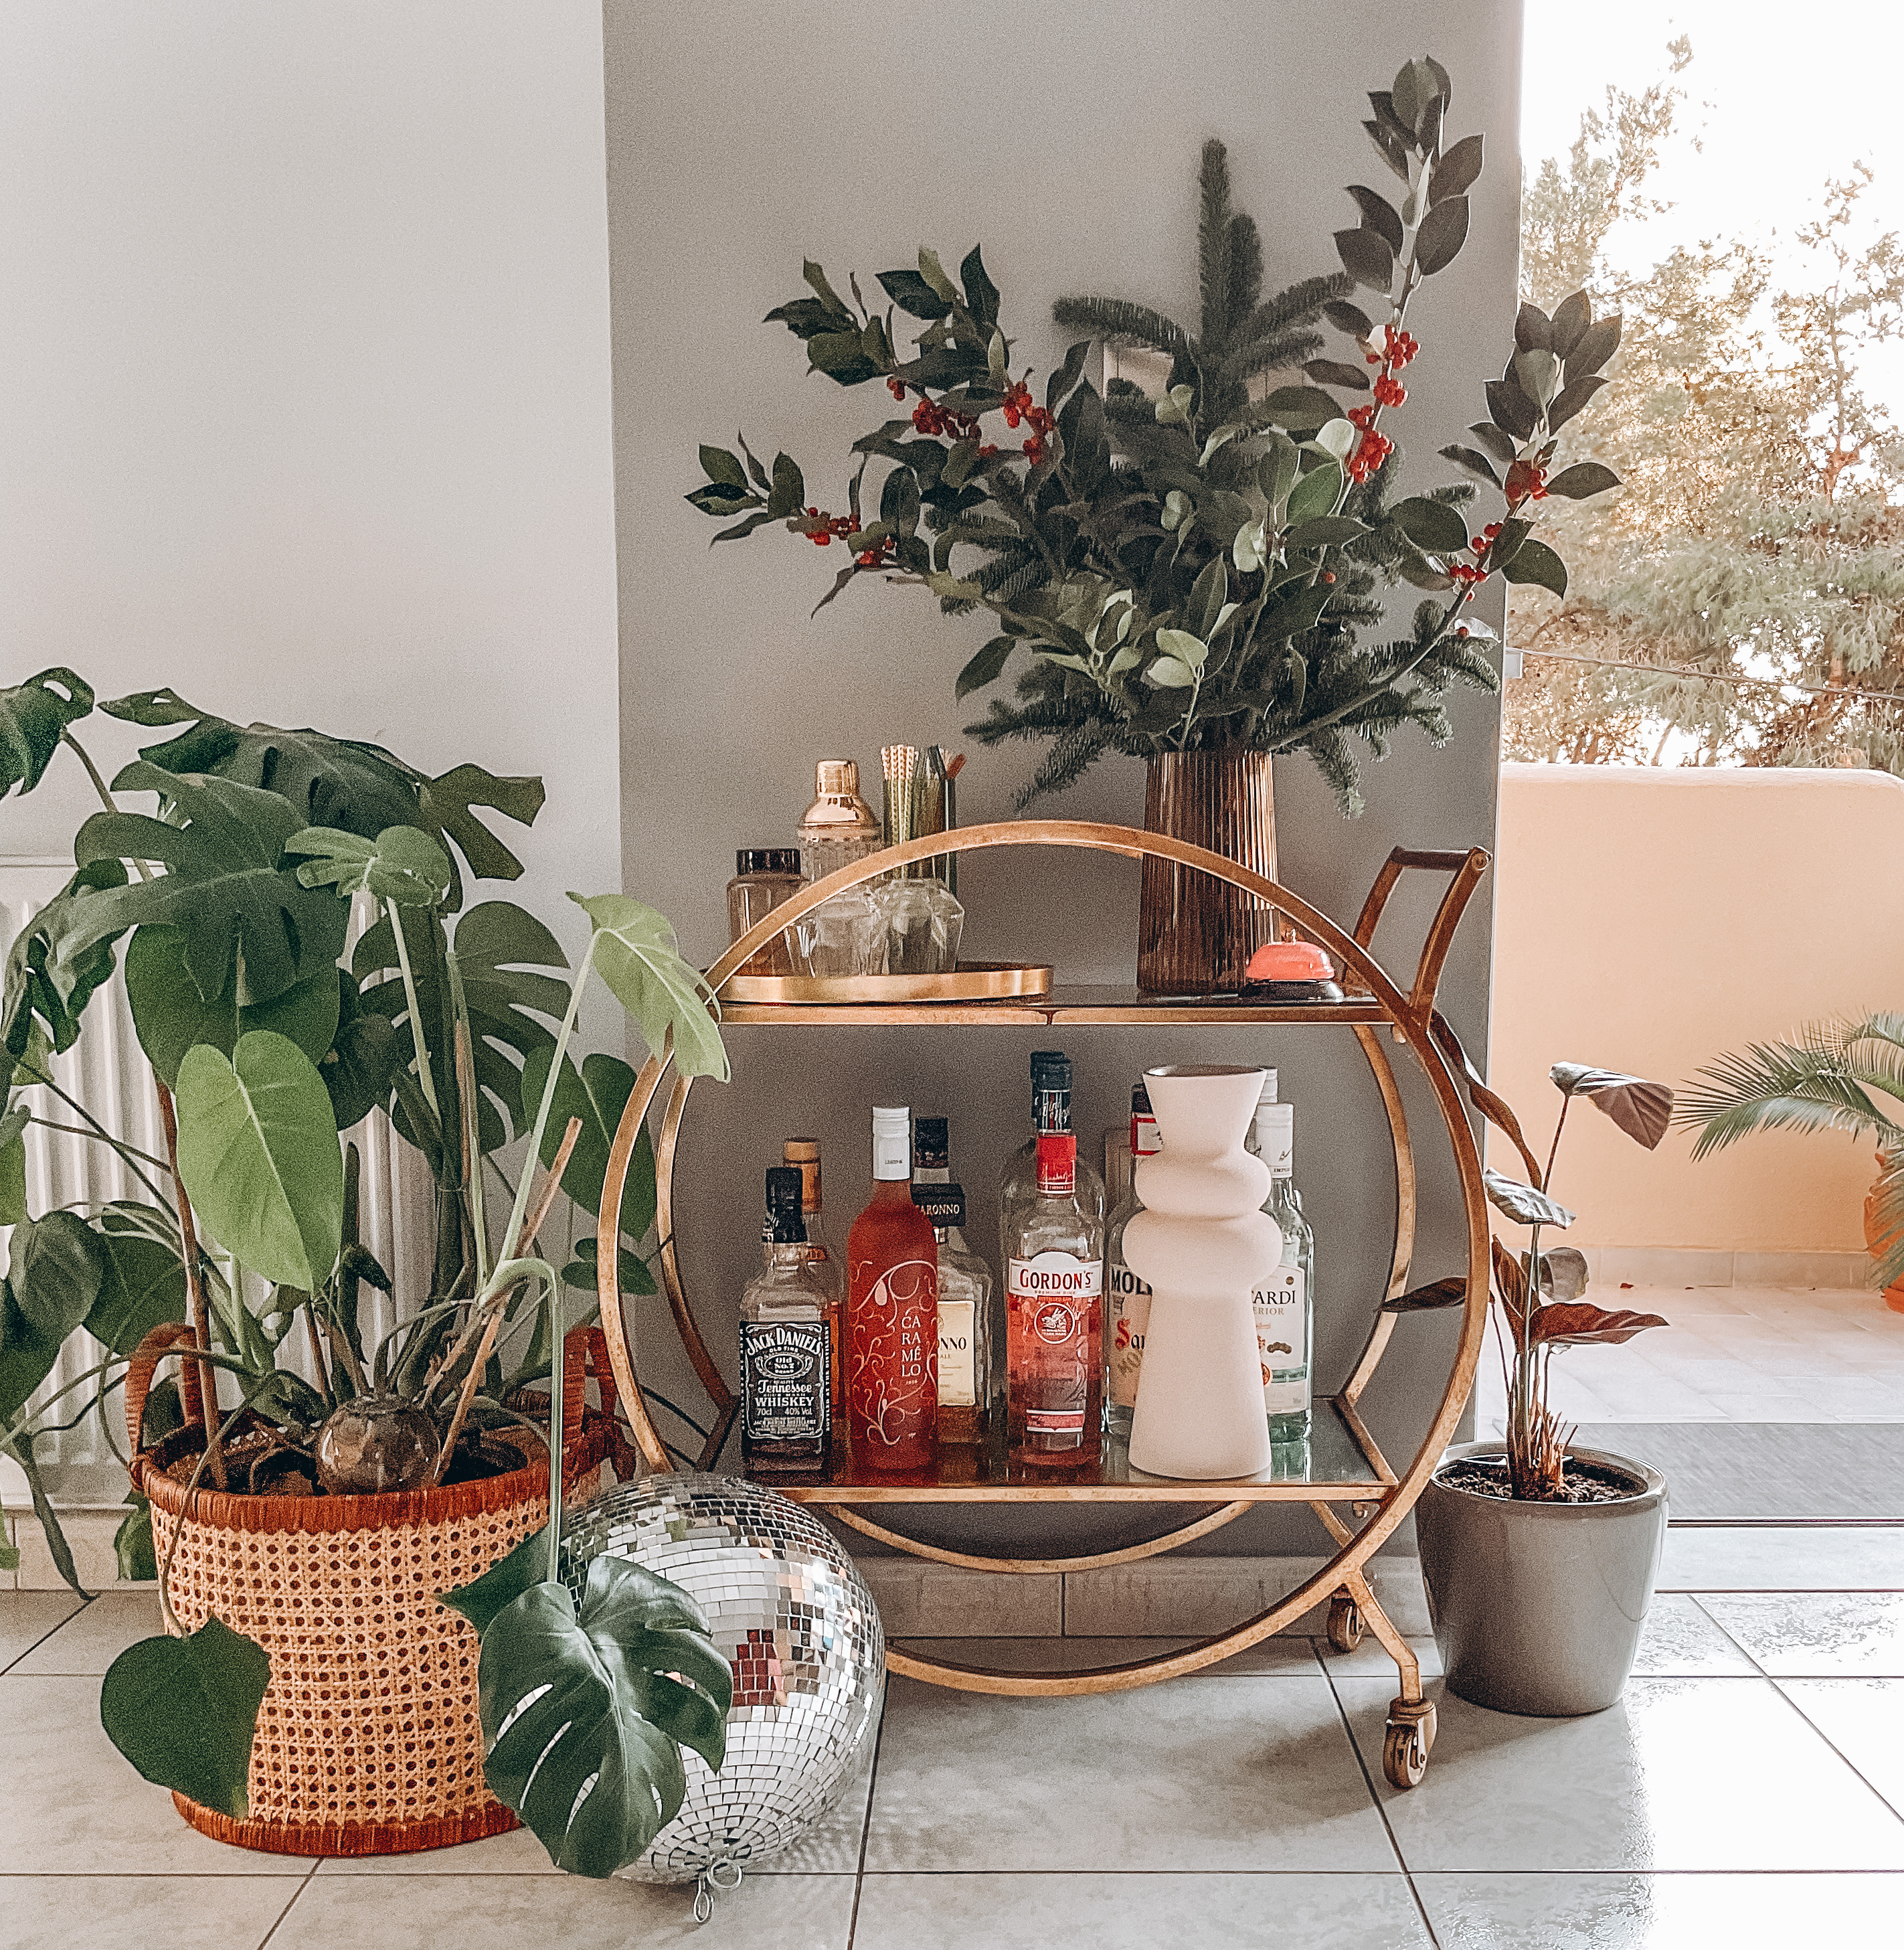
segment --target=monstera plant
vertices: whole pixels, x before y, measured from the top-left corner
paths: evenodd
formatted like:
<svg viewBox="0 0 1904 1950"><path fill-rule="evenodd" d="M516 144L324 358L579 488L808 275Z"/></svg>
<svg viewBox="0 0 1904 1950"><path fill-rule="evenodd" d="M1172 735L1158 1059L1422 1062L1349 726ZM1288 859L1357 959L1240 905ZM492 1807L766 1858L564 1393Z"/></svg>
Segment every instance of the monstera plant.
<svg viewBox="0 0 1904 1950"><path fill-rule="evenodd" d="M0 790L34 790L63 749L86 771L102 804L76 836L74 876L11 944L0 1028L9 1103L0 1127L0 1221L14 1228L0 1307L0 1449L25 1470L57 1564L79 1586L35 1450L48 1429L98 1411L154 1328L188 1322L204 1434L195 1472L231 1493L313 1494L456 1481L523 1466L524 1453L495 1439L523 1417L515 1391L548 1375L552 1431L562 1426L563 1285L595 1288L593 1257L579 1253L559 1272L535 1243L558 1186L592 1210L635 1073L616 1058L569 1054L585 983L598 973L656 1051L669 1044L683 1074L727 1073L709 995L658 913L618 893L583 898L593 933L572 983L555 937L527 910L502 899L468 904L467 881L516 878L522 868L477 808L528 824L543 804L542 783L465 765L434 779L372 744L214 717L161 689L103 704L110 717L179 730L105 782L73 732L95 700L74 672L51 669L0 694ZM630 1565L606 1572L576 1609L560 1578L561 1444L549 1440L550 1523L457 1603L484 1633L483 1694L549 1693L575 1722L562 1737L566 1800L555 1810L555 1770L527 1761L491 1726L490 1782L568 1865L603 1874L639 1852L681 1798L678 1737L720 1765L726 1674L686 1594ZM216 1617L131 1648L107 1674L101 1708L107 1731L143 1773L215 1809L240 1814L267 1654ZM358 1150L346 1135L376 1111L423 1155L434 1182L434 1255L428 1291L401 1296L397 1326L375 1341L364 1332L362 1289L393 1282L357 1237ZM166 1154L146 1154L62 1086L51 1061L86 1033L87 1010L123 960L124 989L160 1105ZM117 1154L146 1198L29 1210L23 1147L36 1122L70 1132ZM381 1415L420 1428L415 1478L388 1485L342 1480L326 1433ZM622 1204L621 1285L652 1291L641 1247L654 1218L653 1161L643 1138ZM161 1606L175 1628L144 1509L120 1533L126 1568L159 1575ZM192 1392L169 1384L148 1397L144 1440L176 1425ZM51 1391L43 1386L72 1336L90 1337L84 1371ZM528 1153L512 1185L496 1154L521 1137Z"/></svg>

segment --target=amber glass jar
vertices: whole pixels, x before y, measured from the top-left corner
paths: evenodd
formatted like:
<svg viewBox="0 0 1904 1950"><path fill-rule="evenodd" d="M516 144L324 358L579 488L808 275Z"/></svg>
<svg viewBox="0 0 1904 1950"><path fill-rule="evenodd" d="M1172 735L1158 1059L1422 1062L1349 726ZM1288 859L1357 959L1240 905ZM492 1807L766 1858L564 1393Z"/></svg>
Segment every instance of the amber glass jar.
<svg viewBox="0 0 1904 1950"><path fill-rule="evenodd" d="M798 892L804 884L801 871L801 855L796 849L742 849L736 852L736 874L726 886L730 943L738 939L772 911ZM782 935L750 957L741 971L748 974L788 975L795 972L787 939Z"/></svg>

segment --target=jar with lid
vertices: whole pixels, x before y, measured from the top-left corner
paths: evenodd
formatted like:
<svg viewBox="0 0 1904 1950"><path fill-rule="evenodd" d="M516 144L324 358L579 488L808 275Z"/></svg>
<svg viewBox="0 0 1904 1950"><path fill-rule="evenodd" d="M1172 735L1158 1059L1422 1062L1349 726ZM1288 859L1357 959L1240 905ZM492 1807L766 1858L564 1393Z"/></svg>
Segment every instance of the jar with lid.
<svg viewBox="0 0 1904 1950"><path fill-rule="evenodd" d="M800 821L797 836L806 878L815 881L882 849L884 841L881 821L860 795L858 767L850 759L819 762L814 799ZM884 973L885 967L885 929L868 889L862 885L831 897L795 924L789 939L795 973L825 977Z"/></svg>
<svg viewBox="0 0 1904 1950"><path fill-rule="evenodd" d="M739 849L735 877L727 883L726 895L730 943L737 941L775 908L797 895L804 885L799 851L791 848ZM739 972L750 975L789 975L795 972L788 938L783 934L751 956Z"/></svg>

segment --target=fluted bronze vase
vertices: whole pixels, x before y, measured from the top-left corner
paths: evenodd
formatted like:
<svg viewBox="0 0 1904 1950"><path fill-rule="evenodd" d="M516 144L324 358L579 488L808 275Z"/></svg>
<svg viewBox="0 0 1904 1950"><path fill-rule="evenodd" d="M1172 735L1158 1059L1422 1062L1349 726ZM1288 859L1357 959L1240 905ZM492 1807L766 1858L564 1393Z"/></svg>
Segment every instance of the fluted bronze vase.
<svg viewBox="0 0 1904 1950"><path fill-rule="evenodd" d="M1268 902L1205 872L1148 857L1143 862L1137 977L1140 990L1158 995L1206 994L1237 989L1255 948L1274 937L1274 909ZM1235 746L1155 755L1148 765L1145 829L1204 847L1272 880L1276 869L1271 755Z"/></svg>

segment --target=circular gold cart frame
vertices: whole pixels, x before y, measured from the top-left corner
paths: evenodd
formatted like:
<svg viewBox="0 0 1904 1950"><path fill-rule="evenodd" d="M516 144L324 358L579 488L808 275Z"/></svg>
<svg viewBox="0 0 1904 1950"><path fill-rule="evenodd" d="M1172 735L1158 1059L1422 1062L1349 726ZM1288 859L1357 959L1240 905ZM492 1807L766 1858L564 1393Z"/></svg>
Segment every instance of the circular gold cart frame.
<svg viewBox="0 0 1904 1950"><path fill-rule="evenodd" d="M1230 1026L1330 1022L1352 1026L1380 1092L1392 1134L1396 1167L1396 1231L1386 1292L1350 1378L1330 1403L1360 1448L1374 1480L1341 1485L1293 1481L1210 1484L1143 1481L1110 1484L818 1484L788 1489L866 1534L926 1559L1003 1573L1059 1573L1125 1564L1165 1552L1221 1528L1261 1500L1306 1501L1338 1547L1335 1556L1293 1592L1234 1629L1168 1655L1094 1669L1034 1673L955 1665L892 1649L891 1671L959 1690L1036 1697L1133 1689L1211 1666L1277 1633L1326 1599L1331 1642L1350 1650L1366 1625L1396 1662L1402 1690L1389 1709L1384 1770L1398 1787L1418 1783L1434 1736L1434 1707L1423 1699L1416 1656L1374 1600L1366 1567L1414 1503L1454 1431L1472 1384L1484 1335L1489 1271L1489 1232L1479 1154L1444 1048L1458 1058L1460 1048L1434 1009L1436 989L1461 915L1489 863L1486 852L1393 852L1375 880L1352 936L1286 888L1210 851L1126 826L1072 821L994 822L915 840L871 856L807 887L734 942L706 975L714 998L750 958L830 896L916 861L1000 847L1058 847L1159 859L1207 873L1268 902L1330 953L1343 977L1343 1002L1256 1006L1237 1001L1159 1005L1065 998L1063 991L997 1003L729 1005L725 1020L802 1024ZM1467 1228L1469 1261L1459 1343L1440 1405L1416 1455L1398 1477L1363 1422L1358 1405L1393 1335L1414 1244L1417 1177L1404 1106L1382 1033L1414 1052L1433 1093L1458 1169ZM1123 1549L1056 1559L1003 1559L952 1550L910 1537L865 1515L855 1505L940 1502L1197 1502L1230 1499L1181 1528ZM617 1285L618 1220L624 1181L637 1138L672 1065L666 1051L642 1067L615 1132L599 1206L597 1261L601 1316L615 1379L642 1459L656 1472L673 1467L637 1378ZM674 1235L672 1177L690 1079L677 1078L668 1093L656 1147L657 1216L663 1285L684 1348L718 1413L698 1466L714 1465L739 1404L700 1335L683 1290ZM1369 952L1377 921L1402 873L1414 868L1451 876L1405 994Z"/></svg>

